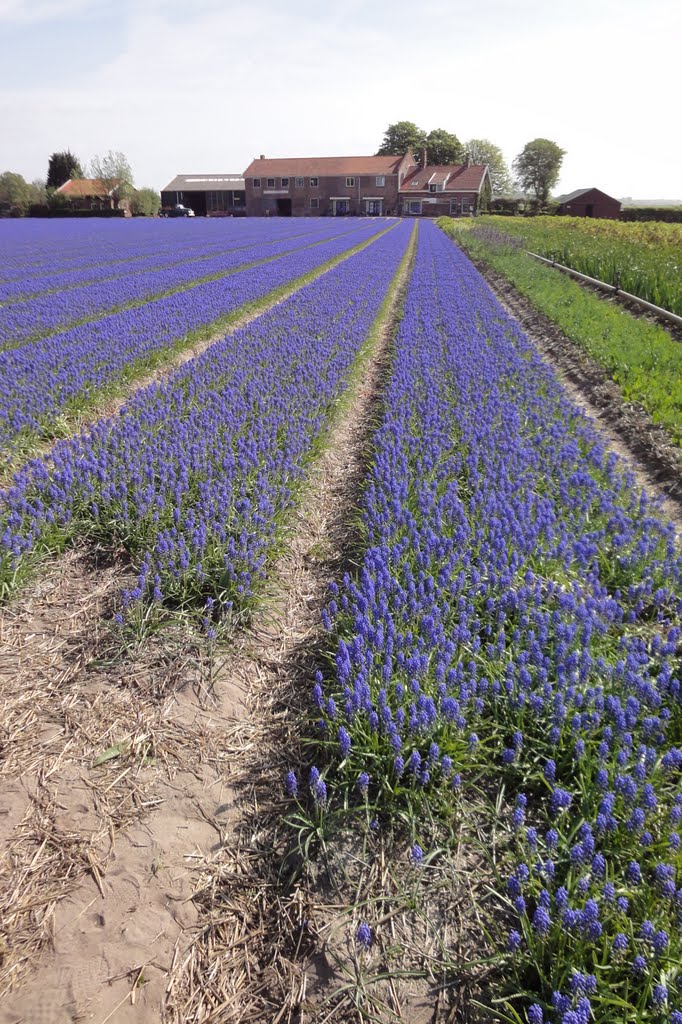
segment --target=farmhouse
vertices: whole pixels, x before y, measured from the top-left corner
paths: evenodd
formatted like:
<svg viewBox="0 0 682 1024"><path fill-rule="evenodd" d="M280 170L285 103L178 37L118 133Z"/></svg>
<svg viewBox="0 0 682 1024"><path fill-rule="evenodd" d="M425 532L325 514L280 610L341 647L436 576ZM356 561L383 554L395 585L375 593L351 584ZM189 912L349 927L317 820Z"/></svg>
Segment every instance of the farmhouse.
<svg viewBox="0 0 682 1024"><path fill-rule="evenodd" d="M396 215L399 209L399 191L404 179L417 168L415 157L408 152L405 156L371 156L284 158L268 159L263 155L252 161L244 173L246 192L246 211L248 216L332 216L355 215L385 216Z"/></svg>
<svg viewBox="0 0 682 1024"><path fill-rule="evenodd" d="M440 166L427 164L425 151L422 156L421 166L404 180L399 190L401 214L409 216L421 216L438 217L443 215L456 216L471 216L487 208L491 192L490 180L487 165L470 163L468 159L463 165Z"/></svg>
<svg viewBox="0 0 682 1024"><path fill-rule="evenodd" d="M619 200L609 196L597 188L577 189L568 194L557 197L557 202L561 203L557 213L571 216L616 219L620 218L621 204Z"/></svg>
<svg viewBox="0 0 682 1024"><path fill-rule="evenodd" d="M199 216L244 216L246 211L244 180L243 176L236 174L179 174L161 191L161 208L169 208L181 204L190 208Z"/></svg>
<svg viewBox="0 0 682 1024"><path fill-rule="evenodd" d="M116 191L123 183L122 179L115 179L105 182L99 179L86 179L69 179L65 183L55 190L55 194L63 197L68 200L73 209L79 211L98 211L118 209L124 211L126 216L130 216L129 199L117 197Z"/></svg>

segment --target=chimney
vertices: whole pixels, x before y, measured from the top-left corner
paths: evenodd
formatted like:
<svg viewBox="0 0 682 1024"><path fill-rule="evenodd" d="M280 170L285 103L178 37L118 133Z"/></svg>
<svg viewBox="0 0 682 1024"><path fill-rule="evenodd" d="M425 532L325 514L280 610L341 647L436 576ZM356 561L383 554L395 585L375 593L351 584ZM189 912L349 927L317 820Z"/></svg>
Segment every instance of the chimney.
<svg viewBox="0 0 682 1024"><path fill-rule="evenodd" d="M471 166L471 157L469 152L467 152L465 156L465 167L468 168Z"/></svg>
<svg viewBox="0 0 682 1024"><path fill-rule="evenodd" d="M427 147L423 147L421 154L421 169L425 168L427 165Z"/></svg>
<svg viewBox="0 0 682 1024"><path fill-rule="evenodd" d="M264 160L265 159L265 155L261 153L259 158L260 160Z"/></svg>

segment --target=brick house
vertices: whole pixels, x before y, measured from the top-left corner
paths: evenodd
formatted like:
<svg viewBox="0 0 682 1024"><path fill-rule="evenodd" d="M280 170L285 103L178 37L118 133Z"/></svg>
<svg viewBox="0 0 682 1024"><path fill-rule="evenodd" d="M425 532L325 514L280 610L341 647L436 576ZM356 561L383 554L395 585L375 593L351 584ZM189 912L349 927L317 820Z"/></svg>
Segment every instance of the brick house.
<svg viewBox="0 0 682 1024"><path fill-rule="evenodd" d="M266 159L264 155L252 161L244 173L247 216L340 216L347 215L391 216L399 213L399 189L405 178L416 169L417 163L411 152L403 156L373 156Z"/></svg>
<svg viewBox="0 0 682 1024"><path fill-rule="evenodd" d="M472 164L468 161L461 165L437 166L426 164L424 153L421 166L404 180L399 190L400 204L399 212L405 216L471 216L487 209L491 194L490 178L487 165Z"/></svg>
<svg viewBox="0 0 682 1024"><path fill-rule="evenodd" d="M588 217L608 219L618 219L621 212L621 204L619 200L609 196L596 188L578 189L571 193L557 197L557 201L560 205L557 213L577 217Z"/></svg>
<svg viewBox="0 0 682 1024"><path fill-rule="evenodd" d="M85 211L101 211L118 209L124 211L126 216L130 216L130 205L128 199L116 197L116 189L123 183L122 179L116 179L106 183L99 179L69 179L65 183L55 190L55 194L62 196L67 200L73 209Z"/></svg>

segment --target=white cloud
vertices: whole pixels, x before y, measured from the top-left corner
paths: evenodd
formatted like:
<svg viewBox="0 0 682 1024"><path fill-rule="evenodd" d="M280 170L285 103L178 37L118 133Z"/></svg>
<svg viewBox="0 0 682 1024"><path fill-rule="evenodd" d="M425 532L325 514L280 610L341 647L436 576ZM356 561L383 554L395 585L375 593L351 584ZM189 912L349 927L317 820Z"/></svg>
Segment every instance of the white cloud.
<svg viewBox="0 0 682 1024"><path fill-rule="evenodd" d="M91 7L93 0L0 0L0 22L29 25L77 14Z"/></svg>
<svg viewBox="0 0 682 1024"><path fill-rule="evenodd" d="M535 136L552 137L567 151L559 190L595 185L615 195L682 196L680 133L672 130L679 104L680 75L675 42L679 13L670 0L652 0L644 15L637 0L578 0L565 8L535 0L510 5L494 0L480 0L475 9L459 0L427 0L417 9L412 0L392 3L351 0L330 10L311 0L289 5L267 1L258 6L197 0L192 4L145 0L119 12L125 31L125 43L115 57L50 89L14 87L0 91L0 116L13 146L4 159L30 178L41 172L51 150L69 147L83 159L112 148L126 152L140 182L161 186L179 171L241 171L260 151L275 156L373 152L389 122L407 117L427 128L446 127L462 137L487 137L501 146L509 161ZM666 140L653 157L647 139ZM37 8L59 7L58 0L38 2Z"/></svg>

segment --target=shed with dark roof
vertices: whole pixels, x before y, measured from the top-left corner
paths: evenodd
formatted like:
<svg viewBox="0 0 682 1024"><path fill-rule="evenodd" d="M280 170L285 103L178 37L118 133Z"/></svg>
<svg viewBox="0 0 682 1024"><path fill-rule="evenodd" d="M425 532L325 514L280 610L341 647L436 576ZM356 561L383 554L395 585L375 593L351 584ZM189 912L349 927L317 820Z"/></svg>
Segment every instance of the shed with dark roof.
<svg viewBox="0 0 682 1024"><path fill-rule="evenodd" d="M556 201L560 204L558 214L580 217L589 217L607 219L618 219L621 211L621 202L596 188L588 188L586 189L578 189L570 193L557 197Z"/></svg>
<svg viewBox="0 0 682 1024"><path fill-rule="evenodd" d="M179 204L192 208L197 216L243 216L246 212L244 177L237 174L217 174L180 174L173 178L161 192L161 201L162 209L169 209Z"/></svg>

